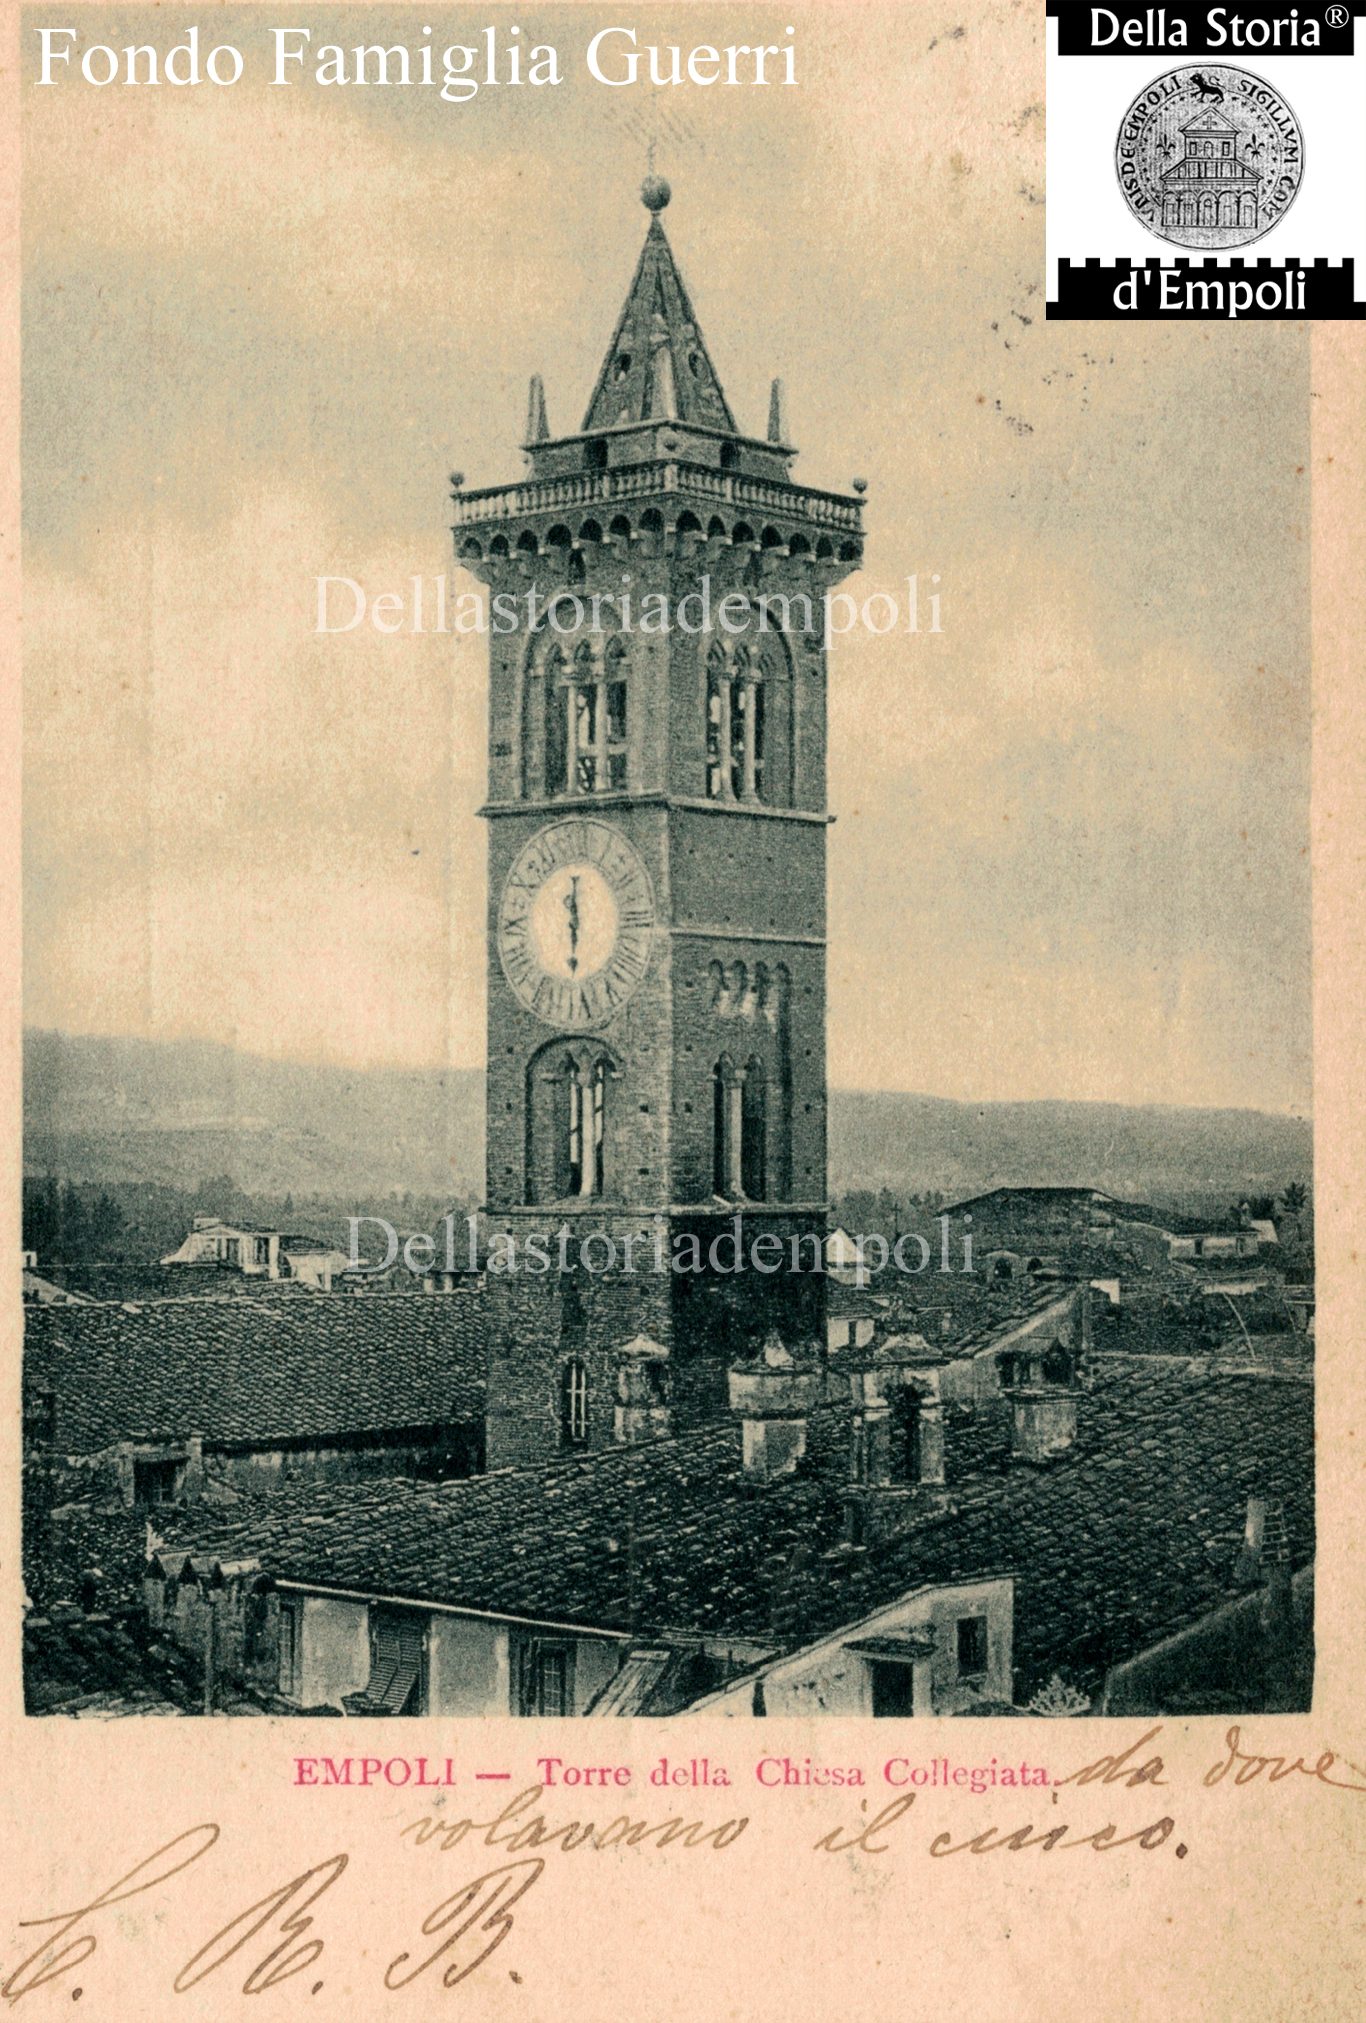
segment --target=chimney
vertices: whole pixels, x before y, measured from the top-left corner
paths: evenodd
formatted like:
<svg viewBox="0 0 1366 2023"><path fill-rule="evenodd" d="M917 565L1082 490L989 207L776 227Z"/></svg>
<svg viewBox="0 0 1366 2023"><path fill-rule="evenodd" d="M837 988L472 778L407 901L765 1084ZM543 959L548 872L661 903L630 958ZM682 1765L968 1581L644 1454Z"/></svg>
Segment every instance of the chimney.
<svg viewBox="0 0 1366 2023"><path fill-rule="evenodd" d="M1261 1599L1262 1677L1264 1709L1269 1712L1302 1710L1306 1706L1307 1672L1311 1661L1307 1637L1301 1635L1296 1619L1289 1535L1282 1502L1274 1501L1267 1507L1262 1554L1265 1583Z"/></svg>
<svg viewBox="0 0 1366 2023"><path fill-rule="evenodd" d="M1012 1456L1032 1464L1047 1464L1069 1450L1075 1442L1078 1420L1077 1356L1061 1340L1046 1348L1038 1340L1029 1342L1013 1356L1012 1380L1002 1385L1012 1411Z"/></svg>
<svg viewBox="0 0 1366 2023"><path fill-rule="evenodd" d="M1242 1587L1259 1585L1262 1577L1262 1561L1267 1509L1266 1499L1250 1495L1247 1500L1244 1537L1234 1568L1234 1582Z"/></svg>
<svg viewBox="0 0 1366 2023"><path fill-rule="evenodd" d="M757 1358L732 1365L728 1372L730 1408L741 1416L743 1431L743 1463L746 1476L757 1482L770 1482L792 1473L806 1451L807 1416L820 1394L821 1370L814 1357L799 1359L770 1331Z"/></svg>
<svg viewBox="0 0 1366 2023"><path fill-rule="evenodd" d="M893 1536L913 1511L925 1508L925 1497L941 1500L946 1478L945 1433L937 1369L924 1367L924 1341L917 1336L909 1342L895 1340L870 1351L850 1376L852 1418L849 1483L846 1492L845 1545L862 1545ZM913 1375L906 1365L914 1356L920 1364L919 1374Z"/></svg>
<svg viewBox="0 0 1366 2023"><path fill-rule="evenodd" d="M1069 1389L1047 1386L1021 1386L1010 1393L1012 1413L1012 1451L1014 1458L1034 1464L1046 1464L1069 1450L1075 1441L1077 1426L1077 1393Z"/></svg>
<svg viewBox="0 0 1366 2023"><path fill-rule="evenodd" d="M1288 1529L1282 1502L1254 1495L1248 1497L1243 1541L1234 1568L1234 1585L1259 1590L1258 1619L1261 1705L1264 1711L1294 1711L1304 1708L1308 1688L1307 1675L1311 1659L1309 1634L1297 1620Z"/></svg>
<svg viewBox="0 0 1366 2023"><path fill-rule="evenodd" d="M945 1479L944 1429L936 1370L925 1370L919 1379L911 1377L905 1365L912 1347L894 1340L868 1354L850 1374L851 1401L854 1409L851 1480L862 1487L907 1489L942 1486Z"/></svg>
<svg viewBox="0 0 1366 2023"><path fill-rule="evenodd" d="M669 1350L642 1334L618 1349L616 1357L616 1401L614 1415L614 1437L617 1444L634 1444L668 1436L672 1430L672 1416L669 1398Z"/></svg>

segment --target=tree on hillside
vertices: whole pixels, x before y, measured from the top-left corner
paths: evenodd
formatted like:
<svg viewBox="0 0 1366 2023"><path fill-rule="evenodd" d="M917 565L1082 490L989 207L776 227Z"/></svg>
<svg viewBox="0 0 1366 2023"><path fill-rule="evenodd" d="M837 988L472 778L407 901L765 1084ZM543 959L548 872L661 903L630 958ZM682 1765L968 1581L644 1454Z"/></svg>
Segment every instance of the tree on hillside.
<svg viewBox="0 0 1366 2023"><path fill-rule="evenodd" d="M127 1229L126 1218L116 1202L106 1192L101 1192L89 1212L89 1236L92 1256L96 1259L110 1260L116 1252L121 1252Z"/></svg>
<svg viewBox="0 0 1366 2023"><path fill-rule="evenodd" d="M35 1253L41 1265L51 1262L60 1241L61 1215L59 1188L56 1178L51 1176L40 1179L25 1176L23 1187L23 1247Z"/></svg>

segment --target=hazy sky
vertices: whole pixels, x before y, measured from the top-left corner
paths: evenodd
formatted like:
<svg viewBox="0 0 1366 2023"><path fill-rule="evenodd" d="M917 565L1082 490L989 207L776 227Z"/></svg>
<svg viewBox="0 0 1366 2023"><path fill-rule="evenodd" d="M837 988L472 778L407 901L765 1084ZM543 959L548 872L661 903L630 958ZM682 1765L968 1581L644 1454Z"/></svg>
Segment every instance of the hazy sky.
<svg viewBox="0 0 1366 2023"><path fill-rule="evenodd" d="M636 197L651 129L675 198L664 220L737 419L762 434L770 377L783 375L805 483L869 481L864 592L940 572L944 637L846 640L831 664L830 1063L833 1082L985 1098L1054 1096L1298 1108L1308 1105L1308 352L1304 332L1275 326L1046 325L1043 316L1042 8L917 5L894 10L580 9L519 15L526 39L557 42L569 75L557 90L487 89L458 106L427 90L271 88L267 21L312 25L316 41L470 40L497 10L211 10L212 37L243 47L250 77L232 90L27 89L25 347L27 1005L30 1021L77 1031L207 1037L274 1054L347 1063L476 1064L483 1059L485 647L478 639L312 635L315 575L344 572L379 591L448 569L447 472L481 485L516 478L529 373L546 375L552 429L578 426L648 222ZM579 57L592 29L620 20L654 41L774 41L797 25L797 89L611 91L584 78ZM176 40L178 14L32 11L109 43Z"/></svg>

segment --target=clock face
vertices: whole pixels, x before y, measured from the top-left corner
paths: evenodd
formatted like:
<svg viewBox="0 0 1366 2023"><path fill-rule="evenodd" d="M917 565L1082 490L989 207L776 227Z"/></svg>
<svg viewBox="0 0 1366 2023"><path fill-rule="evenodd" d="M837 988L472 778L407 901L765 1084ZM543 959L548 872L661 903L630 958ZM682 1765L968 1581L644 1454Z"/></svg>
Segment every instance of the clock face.
<svg viewBox="0 0 1366 2023"><path fill-rule="evenodd" d="M500 959L509 982L521 1002L547 1025L581 1031L608 1020L625 1004L647 972L655 924L653 892L645 864L625 836L610 824L590 818L571 818L544 828L522 848L509 873L500 902L497 934Z"/></svg>

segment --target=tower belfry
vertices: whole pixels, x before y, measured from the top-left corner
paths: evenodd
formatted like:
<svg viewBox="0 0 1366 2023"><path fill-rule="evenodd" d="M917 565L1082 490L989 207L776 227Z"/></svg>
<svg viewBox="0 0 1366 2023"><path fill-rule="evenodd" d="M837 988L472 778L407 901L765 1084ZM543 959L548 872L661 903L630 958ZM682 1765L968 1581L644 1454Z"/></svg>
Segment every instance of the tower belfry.
<svg viewBox="0 0 1366 2023"><path fill-rule="evenodd" d="M490 632L487 1163L487 1239L549 1240L550 1266L489 1273L489 1466L646 1436L726 1410L725 1364L776 1329L796 1346L825 1332L818 1248L826 1229L825 943L825 594L861 560L861 498L793 484L778 393L764 437L739 431L661 222L669 186L652 173L641 191L651 223L579 432L551 435L540 380L532 383L523 480L455 497L456 556L517 614L516 629ZM674 1270L675 1259L712 1255L725 1237L722 1267ZM639 623L649 600L669 613L667 627ZM729 1270L731 1234L739 1226L745 1263ZM768 1267L751 1265L756 1238L768 1239ZM570 1230L569 1269L555 1237Z"/></svg>

